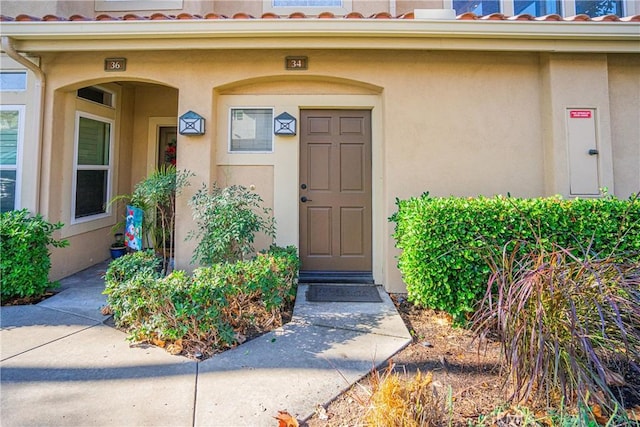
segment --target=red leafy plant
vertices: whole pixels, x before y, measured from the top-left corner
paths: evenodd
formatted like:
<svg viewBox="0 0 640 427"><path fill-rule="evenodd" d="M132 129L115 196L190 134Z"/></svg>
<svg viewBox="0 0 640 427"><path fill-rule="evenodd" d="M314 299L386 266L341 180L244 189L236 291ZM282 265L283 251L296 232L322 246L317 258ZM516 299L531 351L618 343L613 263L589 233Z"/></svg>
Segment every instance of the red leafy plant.
<svg viewBox="0 0 640 427"><path fill-rule="evenodd" d="M498 339L501 344L506 382L512 401L545 403L552 406L603 408L610 416L625 415L619 409L630 406L640 397L637 385L627 383L640 375L640 267L637 254L621 254L600 257L587 254L579 257L571 250L554 245L531 245L525 242L511 242L487 260L492 270L485 295L472 319L472 328L481 337L491 336Z"/></svg>

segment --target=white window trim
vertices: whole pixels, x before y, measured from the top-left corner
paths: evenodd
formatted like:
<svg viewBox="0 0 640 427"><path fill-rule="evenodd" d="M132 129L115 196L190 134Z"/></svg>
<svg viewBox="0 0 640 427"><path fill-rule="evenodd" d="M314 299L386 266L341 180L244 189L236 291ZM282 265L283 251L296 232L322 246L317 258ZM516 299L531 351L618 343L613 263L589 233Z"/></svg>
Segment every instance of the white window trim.
<svg viewBox="0 0 640 427"><path fill-rule="evenodd" d="M297 12L302 12L306 15L317 15L323 12L330 12L336 15L345 15L352 12L352 0L342 0L342 7L306 7L302 6L292 7L273 7L273 0L263 0L263 12L271 12L280 15L288 15Z"/></svg>
<svg viewBox="0 0 640 427"><path fill-rule="evenodd" d="M273 133L273 129L274 107L260 106L234 106L229 108L228 115L228 128L227 149L227 153L232 155L253 154L273 154L275 150L275 138ZM271 110L272 116L271 148L271 151L232 151L231 147L232 133L232 111L241 109L252 109L256 110L258 109Z"/></svg>
<svg viewBox="0 0 640 427"><path fill-rule="evenodd" d="M113 174L114 141L115 121L106 117L93 114L82 111L76 111L74 130L74 143L72 183L70 221L71 225L85 223L111 217L111 208L108 203L112 198ZM109 165L90 165L90 167L78 167L79 129L79 123L81 117L103 122L110 124L109 145ZM76 205L76 197L77 175L78 170L108 170L107 185L106 208L104 213L78 218L75 217Z"/></svg>
<svg viewBox="0 0 640 427"><path fill-rule="evenodd" d="M0 166L4 170L15 170L16 172L15 197L14 202L14 211L21 208L22 171L23 148L24 144L25 116L25 105L0 105L0 111L18 111L18 125L17 144L16 163L15 167L4 165Z"/></svg>
<svg viewBox="0 0 640 427"><path fill-rule="evenodd" d="M163 10L177 10L183 8L183 0L95 0L95 9L97 12L108 11L121 11L152 10L156 11Z"/></svg>

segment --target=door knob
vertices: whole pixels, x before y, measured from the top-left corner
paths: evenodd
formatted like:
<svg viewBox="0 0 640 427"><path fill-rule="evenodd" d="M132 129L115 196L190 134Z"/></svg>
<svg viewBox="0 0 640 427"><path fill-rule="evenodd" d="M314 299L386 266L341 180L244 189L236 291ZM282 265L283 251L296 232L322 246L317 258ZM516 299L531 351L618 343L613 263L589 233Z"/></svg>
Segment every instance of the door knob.
<svg viewBox="0 0 640 427"><path fill-rule="evenodd" d="M302 196L300 200L301 200L301 202L305 203L309 201L313 201L312 200L307 198L306 196Z"/></svg>
<svg viewBox="0 0 640 427"><path fill-rule="evenodd" d="M588 152L588 154L593 156L594 155L598 155L599 153L600 152L596 149L589 149Z"/></svg>
<svg viewBox="0 0 640 427"><path fill-rule="evenodd" d="M307 185L303 183L300 187L302 188L300 189L307 189Z"/></svg>

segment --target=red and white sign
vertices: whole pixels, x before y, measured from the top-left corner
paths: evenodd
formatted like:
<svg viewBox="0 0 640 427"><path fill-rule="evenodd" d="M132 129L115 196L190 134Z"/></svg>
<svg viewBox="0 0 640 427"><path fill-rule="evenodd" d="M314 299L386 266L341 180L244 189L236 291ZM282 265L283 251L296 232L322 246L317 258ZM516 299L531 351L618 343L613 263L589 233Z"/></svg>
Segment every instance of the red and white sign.
<svg viewBox="0 0 640 427"><path fill-rule="evenodd" d="M590 110L570 110L570 118L585 118L587 119L592 118L592 111Z"/></svg>

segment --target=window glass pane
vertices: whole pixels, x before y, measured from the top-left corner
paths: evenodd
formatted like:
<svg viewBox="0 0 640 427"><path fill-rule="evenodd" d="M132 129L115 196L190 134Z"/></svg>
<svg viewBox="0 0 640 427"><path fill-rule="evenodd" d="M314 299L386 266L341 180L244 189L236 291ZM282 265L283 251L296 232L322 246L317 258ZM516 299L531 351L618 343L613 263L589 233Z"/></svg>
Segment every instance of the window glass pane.
<svg viewBox="0 0 640 427"><path fill-rule="evenodd" d="M486 15L500 12L500 0L453 0L453 7L457 13L455 14L460 14L468 12L472 12L478 15Z"/></svg>
<svg viewBox="0 0 640 427"><path fill-rule="evenodd" d="M0 165L9 165L16 166L17 162L18 129L19 125L19 112L15 110L4 110L0 112Z"/></svg>
<svg viewBox="0 0 640 427"><path fill-rule="evenodd" d="M111 93L105 91L98 88L92 87L87 87L77 90L77 96L81 98L108 106L113 106L113 97Z"/></svg>
<svg viewBox="0 0 640 427"><path fill-rule="evenodd" d="M0 91L21 91L26 89L26 72L0 72Z"/></svg>
<svg viewBox="0 0 640 427"><path fill-rule="evenodd" d="M79 124L78 147L78 152L77 165L109 165L110 124L96 120L91 119L84 117L80 117Z"/></svg>
<svg viewBox="0 0 640 427"><path fill-rule="evenodd" d="M562 13L560 0L514 0L514 12L516 15L521 14L529 14L535 16L543 16L551 14L556 14L561 15Z"/></svg>
<svg viewBox="0 0 640 427"><path fill-rule="evenodd" d="M272 6L275 7L342 7L342 0L272 0Z"/></svg>
<svg viewBox="0 0 640 427"><path fill-rule="evenodd" d="M77 170L76 191L75 218L79 218L104 213L107 201L108 177L108 171L104 170Z"/></svg>
<svg viewBox="0 0 640 427"><path fill-rule="evenodd" d="M268 152L272 152L273 130L273 113L272 109L231 109L231 138L230 149L232 152L253 151Z"/></svg>
<svg viewBox="0 0 640 427"><path fill-rule="evenodd" d="M576 14L586 14L592 17L602 16L610 14L623 15L622 5L622 1L610 0L592 0L586 1L580 0L576 0Z"/></svg>
<svg viewBox="0 0 640 427"><path fill-rule="evenodd" d="M0 170L0 212L4 212L9 211L14 209L15 205L16 176L16 170Z"/></svg>

